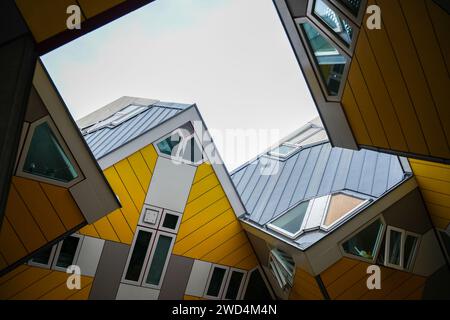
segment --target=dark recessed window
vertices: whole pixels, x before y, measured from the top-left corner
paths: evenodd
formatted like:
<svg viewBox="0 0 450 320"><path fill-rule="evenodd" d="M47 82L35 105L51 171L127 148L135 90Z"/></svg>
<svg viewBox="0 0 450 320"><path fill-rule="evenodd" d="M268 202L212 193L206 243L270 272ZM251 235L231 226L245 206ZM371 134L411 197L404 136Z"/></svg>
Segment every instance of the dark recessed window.
<svg viewBox="0 0 450 320"><path fill-rule="evenodd" d="M158 286L161 280L165 265L169 252L172 241L173 238L165 235L160 235L157 242L147 276L146 281L147 284Z"/></svg>
<svg viewBox="0 0 450 320"><path fill-rule="evenodd" d="M440 233L444 248L446 251L449 258L450 260L450 236L444 231L439 231L439 233Z"/></svg>
<svg viewBox="0 0 450 320"><path fill-rule="evenodd" d="M356 17L358 16L361 5L362 0L338 0L348 11Z"/></svg>
<svg viewBox="0 0 450 320"><path fill-rule="evenodd" d="M418 242L418 238L414 236L411 235L407 235L406 238L404 246L404 258L403 265L405 269L409 269L412 267L412 263L416 249L416 247Z"/></svg>
<svg viewBox="0 0 450 320"><path fill-rule="evenodd" d="M245 300L272 300L272 297L258 269L254 269L250 274L246 290L244 297Z"/></svg>
<svg viewBox="0 0 450 320"><path fill-rule="evenodd" d="M144 230L139 230L138 233L133 250L129 263L125 279L133 281L138 281L140 276L145 259L146 254L149 246L152 235L152 233Z"/></svg>
<svg viewBox="0 0 450 320"><path fill-rule="evenodd" d="M341 17L336 11L332 9L322 0L316 0L314 7L314 14L324 22L329 29L330 29L349 46L351 44L353 35L353 29L349 23L346 19Z"/></svg>
<svg viewBox="0 0 450 320"><path fill-rule="evenodd" d="M78 176L73 164L71 163L47 122L45 122L35 127L23 168L24 172L54 180L65 182L69 182L77 178Z"/></svg>
<svg viewBox="0 0 450 320"><path fill-rule="evenodd" d="M56 265L57 267L66 268L73 264L77 250L80 241L80 237L68 236L67 238L63 240L57 260Z"/></svg>
<svg viewBox="0 0 450 320"><path fill-rule="evenodd" d="M308 42L314 58L314 62L327 89L328 95L335 96L339 94L342 79L347 60L345 56L340 53L337 48L318 31L313 25L308 22L300 24Z"/></svg>
<svg viewBox="0 0 450 320"><path fill-rule="evenodd" d="M226 269L219 267L214 267L214 269L212 273L207 292L208 297L209 296L215 297L219 296L223 281L226 273Z"/></svg>
<svg viewBox="0 0 450 320"><path fill-rule="evenodd" d="M51 256L52 254L53 248L52 246L41 250L32 257L31 262L44 265L49 265Z"/></svg>
<svg viewBox="0 0 450 320"><path fill-rule="evenodd" d="M171 156L174 149L181 141L181 136L177 133L176 133L169 136L163 140L157 143L157 146L160 152L167 155Z"/></svg>
<svg viewBox="0 0 450 320"><path fill-rule="evenodd" d="M379 243L382 237L383 225L381 219L378 219L348 240L341 245L346 253L366 259L373 261L379 245Z"/></svg>
<svg viewBox="0 0 450 320"><path fill-rule="evenodd" d="M242 281L244 277L244 273L242 272L233 270L231 274L227 290L225 295L225 299L229 299L234 300L238 298L239 290L241 286Z"/></svg>
<svg viewBox="0 0 450 320"><path fill-rule="evenodd" d="M174 230L176 229L179 217L179 216L168 213L166 213L163 223L162 227Z"/></svg>

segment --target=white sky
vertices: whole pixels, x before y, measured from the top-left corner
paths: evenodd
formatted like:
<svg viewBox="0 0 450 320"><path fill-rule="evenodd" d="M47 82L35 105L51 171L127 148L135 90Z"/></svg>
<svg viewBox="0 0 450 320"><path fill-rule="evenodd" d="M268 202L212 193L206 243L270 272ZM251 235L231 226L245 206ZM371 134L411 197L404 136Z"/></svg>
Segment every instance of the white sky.
<svg viewBox="0 0 450 320"><path fill-rule="evenodd" d="M156 99L169 102L196 103L214 139L227 168L231 170L255 156L284 136L295 130L318 114L273 4L271 0L158 0L64 46L44 56L43 61L75 120L125 95ZM244 139L223 141L221 134L233 129L275 130L279 133L248 147Z"/></svg>

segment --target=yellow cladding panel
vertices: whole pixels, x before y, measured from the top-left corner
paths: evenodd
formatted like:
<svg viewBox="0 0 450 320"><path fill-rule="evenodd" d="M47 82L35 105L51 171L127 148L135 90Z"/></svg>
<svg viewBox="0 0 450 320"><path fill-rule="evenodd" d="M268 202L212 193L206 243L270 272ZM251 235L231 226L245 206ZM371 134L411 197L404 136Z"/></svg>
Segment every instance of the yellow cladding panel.
<svg viewBox="0 0 450 320"><path fill-rule="evenodd" d="M198 167L191 190L174 247L172 253L215 263L236 267L248 270L258 265L256 257L244 231L239 223L220 183L210 164L204 163Z"/></svg>
<svg viewBox="0 0 450 320"><path fill-rule="evenodd" d="M442 164L420 160L410 159L410 163L412 170L415 175L429 213L436 228L446 229L450 222L450 165Z"/></svg>
<svg viewBox="0 0 450 320"><path fill-rule="evenodd" d="M319 286L315 278L311 275L302 269L297 267L295 274L294 282L289 298L291 300L323 300L324 298L322 294Z"/></svg>
<svg viewBox="0 0 450 320"><path fill-rule="evenodd" d="M108 240L131 244L148 188L154 169L158 155L151 144L104 170L104 174L114 192L117 196L123 208L118 209L92 224L81 229L80 233L94 237L98 237L103 239Z"/></svg>
<svg viewBox="0 0 450 320"><path fill-rule="evenodd" d="M90 18L107 10L125 1L126 0L78 0L79 5L80 4L83 11L85 15L89 18Z"/></svg>
<svg viewBox="0 0 450 320"><path fill-rule="evenodd" d="M81 289L68 290L67 285L67 280L70 275L64 272L50 270L41 268L22 265L0 278L0 299L4 300L8 299L15 300L35 300L42 299L46 300L51 299L63 300L64 299L87 299L92 283L93 277L81 276Z"/></svg>
<svg viewBox="0 0 450 320"><path fill-rule="evenodd" d="M2 227L0 233L0 249L2 256L8 265L13 263L25 256L27 252L23 244L12 227L7 217L4 217L2 224Z"/></svg>
<svg viewBox="0 0 450 320"><path fill-rule="evenodd" d="M369 290L366 284L368 275L367 268L370 264L360 261L347 258L343 258L326 270L320 275L328 294L331 299L349 299L353 300L378 299L420 299L423 288L425 284L425 277L418 276L413 274L384 267L380 267L381 269L382 288L379 290Z"/></svg>
<svg viewBox="0 0 450 320"><path fill-rule="evenodd" d="M16 3L32 33L35 38L36 42L40 42L68 29L66 23L68 17L67 10L68 6L73 5L77 5L77 1L73 0L38 0L40 1L32 0L16 0ZM84 18L85 17L81 17L83 22Z"/></svg>

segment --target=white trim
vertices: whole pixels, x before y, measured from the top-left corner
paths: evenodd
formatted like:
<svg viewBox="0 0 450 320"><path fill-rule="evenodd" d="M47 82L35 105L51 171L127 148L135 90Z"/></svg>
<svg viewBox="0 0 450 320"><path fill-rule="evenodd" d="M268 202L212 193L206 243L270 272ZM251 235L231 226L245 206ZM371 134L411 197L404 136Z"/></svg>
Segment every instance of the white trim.
<svg viewBox="0 0 450 320"><path fill-rule="evenodd" d="M84 176L79 167L72 154L52 119L48 114L40 119L30 124L27 134L17 166L16 175L22 177L44 182L47 183L64 187L69 188L84 179ZM48 178L44 176L25 172L23 169L28 153L31 142L36 128L43 123L47 123L52 133L57 140L65 155L69 159L70 163L74 168L78 176L69 182L65 182L55 179Z"/></svg>
<svg viewBox="0 0 450 320"><path fill-rule="evenodd" d="M385 266L391 267L397 269L403 270L403 262L404 250L405 234L405 230L396 227L390 226L388 226L386 231L385 252L384 262ZM391 231L396 231L394 232L400 233L400 244L399 263L398 265L393 263L389 263L390 249Z"/></svg>
<svg viewBox="0 0 450 320"><path fill-rule="evenodd" d="M175 243L176 235L172 233L161 231L157 231L151 250L151 252L147 260L144 262L145 268L141 282L141 286L144 287L156 289L160 289L162 285L168 265L171 255L173 247ZM158 284L159 285L149 284L145 281L148 276L149 270L157 247L158 241L161 236L166 236L172 239L170 244L169 249L165 258L165 261Z"/></svg>
<svg viewBox="0 0 450 320"><path fill-rule="evenodd" d="M371 263L375 263L379 253L386 228L386 223L382 215L379 215L367 222L355 231L341 241L339 243L339 247L341 252L343 256ZM373 254L373 258L369 259L359 256L348 253L344 250L343 245L346 241L357 235L357 234L365 229L377 220L381 220L381 231L379 231L374 247L375 251Z"/></svg>
<svg viewBox="0 0 450 320"><path fill-rule="evenodd" d="M418 253L421 240L421 236L418 234L408 231L406 231L405 238L405 243L408 236L412 236L416 238L416 242L412 252L411 253L410 262L409 260L409 265L405 266L404 265L404 270L408 270L409 271L413 269L414 267L415 261Z"/></svg>
<svg viewBox="0 0 450 320"><path fill-rule="evenodd" d="M143 206L140 216L139 220L138 225L149 228L153 228L157 229L159 226L163 212L163 208L158 207L144 203ZM154 224L149 223L144 221L145 215L145 213L147 209L157 211L158 213L156 220Z"/></svg>
<svg viewBox="0 0 450 320"><path fill-rule="evenodd" d="M125 266L121 279L121 283L135 285L139 286L142 281L144 272L145 274L146 264L152 247L156 236L157 231L158 230L140 226L138 225L135 231L133 241L129 251L128 257ZM147 232L152 234L151 235L147 249L139 276L138 280L132 280L126 279L126 275L129 267L130 261L134 251L136 241L138 237L139 231Z"/></svg>
<svg viewBox="0 0 450 320"><path fill-rule="evenodd" d="M288 158L293 154L297 152L301 147L294 144L284 143L283 143L270 150L267 154L270 156L276 159L284 160ZM283 154L273 151L280 148L283 146L287 146L286 147L292 148L292 150L285 154Z"/></svg>
<svg viewBox="0 0 450 320"><path fill-rule="evenodd" d="M75 233L68 236L63 240L58 243L55 255L52 264L52 269L54 270L66 272L67 268L57 266L57 264L62 246L65 240L70 237L74 237L79 238L79 239L76 250L74 254L73 260L71 264L72 265L76 265L77 263L78 258L82 245L84 237L84 236L80 234Z"/></svg>
<svg viewBox="0 0 450 320"><path fill-rule="evenodd" d="M44 268L49 269L52 267L55 256L56 251L58 244L56 244L52 246L51 251L48 262L45 264L38 263L33 261L33 257L28 261L28 265Z"/></svg>
<svg viewBox="0 0 450 320"><path fill-rule="evenodd" d="M237 272L243 274L236 298L233 300L241 300L242 298L243 289L247 275L247 271L240 269L232 267L229 271L225 286L223 292L222 299L225 300L230 300L232 299L227 299L226 296L229 286L233 272Z"/></svg>
<svg viewBox="0 0 450 320"><path fill-rule="evenodd" d="M274 218L269 222L267 223L267 227L291 239L294 239L298 237L306 231L304 229L306 224L311 210L314 202L314 198L312 198L308 200L303 200L299 202L294 206L287 210L283 213ZM299 229L296 233L291 233L283 229L272 224L272 222L273 222L285 215L304 202L308 202L308 206Z"/></svg>
<svg viewBox="0 0 450 320"><path fill-rule="evenodd" d="M173 234L177 234L180 226L181 224L182 217L182 213L171 210L164 209L163 211L159 225L159 230L165 231ZM164 222L165 219L167 214L170 214L178 217L177 223L175 227L175 229L168 228L163 226Z"/></svg>
<svg viewBox="0 0 450 320"><path fill-rule="evenodd" d="M206 285L203 297L210 299L221 299L222 295L224 291L225 284L227 279L230 269L231 268L226 266L217 264L212 264ZM220 285L219 291L217 296L212 296L207 294L212 278L215 268L219 268L225 270L225 273L222 279L222 281Z"/></svg>

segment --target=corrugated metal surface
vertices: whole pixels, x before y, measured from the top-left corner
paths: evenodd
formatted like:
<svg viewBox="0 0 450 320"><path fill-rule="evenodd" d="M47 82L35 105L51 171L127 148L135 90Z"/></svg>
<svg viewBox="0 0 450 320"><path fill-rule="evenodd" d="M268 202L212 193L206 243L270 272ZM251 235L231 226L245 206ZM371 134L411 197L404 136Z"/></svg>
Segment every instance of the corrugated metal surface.
<svg viewBox="0 0 450 320"><path fill-rule="evenodd" d="M364 149L357 151L331 147L330 143L325 143L304 149L284 161L265 158L263 162L260 157L232 173L232 179L250 216L250 220L259 224L264 225L273 218L296 204L301 200L324 195L341 190L346 189L366 194L372 197L377 198L395 185L403 180L405 176L398 157ZM271 175L264 175L267 169L261 171L262 166L274 168Z"/></svg>
<svg viewBox="0 0 450 320"><path fill-rule="evenodd" d="M166 102L159 102L151 106L147 111L143 112L119 125L113 128L104 128L96 131L89 134L85 134L84 137L96 159L99 159L132 140L154 128L163 122L171 118L180 112L192 106L188 104L182 104Z"/></svg>

